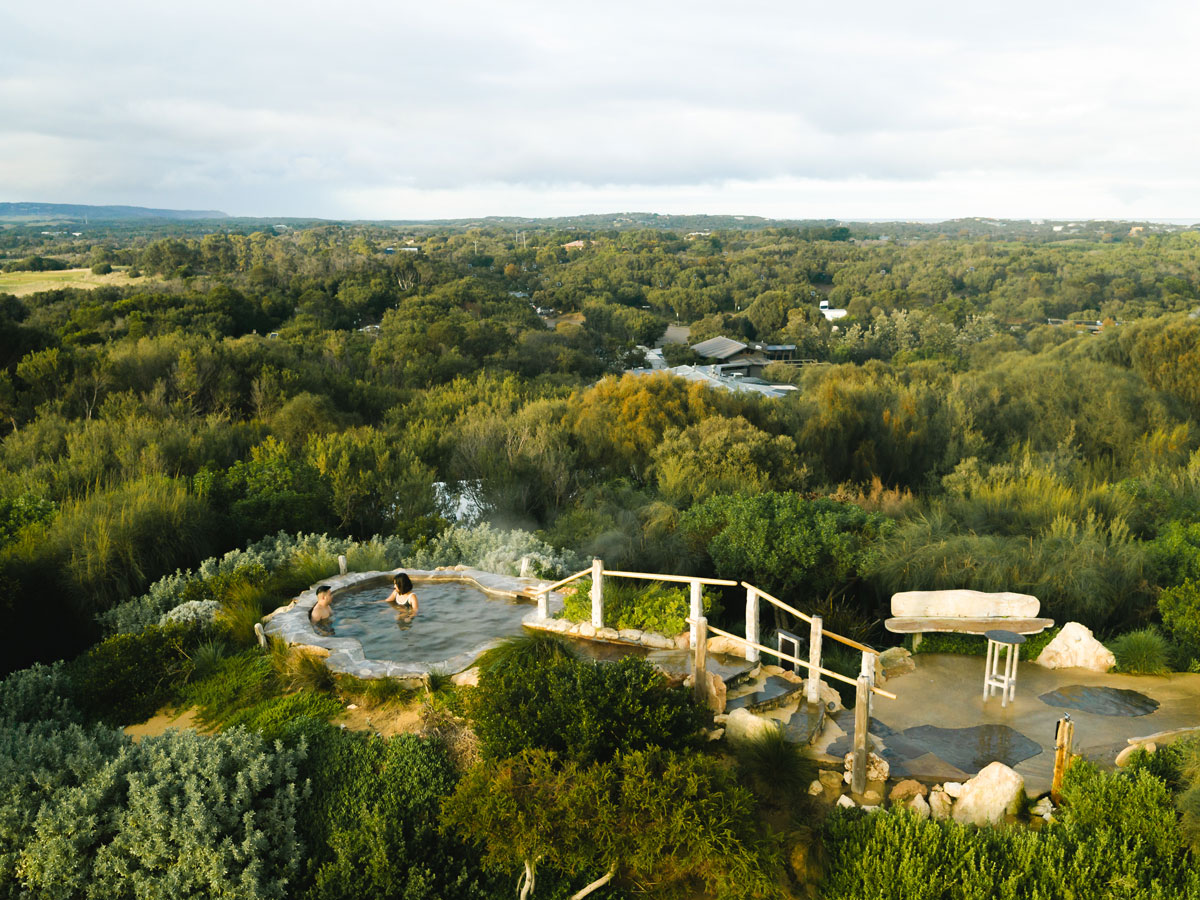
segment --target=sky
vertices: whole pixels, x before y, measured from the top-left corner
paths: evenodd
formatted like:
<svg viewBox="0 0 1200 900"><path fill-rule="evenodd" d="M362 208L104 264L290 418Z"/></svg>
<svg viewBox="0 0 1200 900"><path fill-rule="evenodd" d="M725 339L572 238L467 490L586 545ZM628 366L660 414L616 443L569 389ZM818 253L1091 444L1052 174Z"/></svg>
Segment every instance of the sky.
<svg viewBox="0 0 1200 900"><path fill-rule="evenodd" d="M78 0L30 4L0 5L0 200L218 209L234 215L391 219L566 215L626 211L757 215L778 218L1200 218L1200 5L1191 0L982 3L773 0L769 2L476 2L209 0L203 4Z"/></svg>

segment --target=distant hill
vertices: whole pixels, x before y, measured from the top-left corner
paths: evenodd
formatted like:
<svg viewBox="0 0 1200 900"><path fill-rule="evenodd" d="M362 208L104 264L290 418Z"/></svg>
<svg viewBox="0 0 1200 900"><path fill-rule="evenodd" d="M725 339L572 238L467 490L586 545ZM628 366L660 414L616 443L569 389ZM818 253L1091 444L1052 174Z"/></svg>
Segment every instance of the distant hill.
<svg viewBox="0 0 1200 900"><path fill-rule="evenodd" d="M0 221L25 223L38 222L61 222L151 220L192 220L229 218L225 212L212 210L181 210L157 209L129 206L101 206L69 204L21 202L0 202Z"/></svg>

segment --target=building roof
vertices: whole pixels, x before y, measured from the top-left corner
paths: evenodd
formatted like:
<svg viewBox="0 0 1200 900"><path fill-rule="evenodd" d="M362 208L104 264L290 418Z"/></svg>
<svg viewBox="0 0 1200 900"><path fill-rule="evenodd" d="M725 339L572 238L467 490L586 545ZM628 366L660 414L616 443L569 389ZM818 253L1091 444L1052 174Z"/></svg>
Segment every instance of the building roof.
<svg viewBox="0 0 1200 900"><path fill-rule="evenodd" d="M715 337L694 345L690 348L702 357L716 359L726 359L747 349L746 344L724 337Z"/></svg>
<svg viewBox="0 0 1200 900"><path fill-rule="evenodd" d="M701 383L713 388L735 392L757 393L769 397L778 398L797 391L796 387L792 385L771 384L759 379L751 379L743 377L729 377L721 374L721 366L685 366L657 370L645 369L627 370L627 374L641 374L648 375L663 371L689 381Z"/></svg>

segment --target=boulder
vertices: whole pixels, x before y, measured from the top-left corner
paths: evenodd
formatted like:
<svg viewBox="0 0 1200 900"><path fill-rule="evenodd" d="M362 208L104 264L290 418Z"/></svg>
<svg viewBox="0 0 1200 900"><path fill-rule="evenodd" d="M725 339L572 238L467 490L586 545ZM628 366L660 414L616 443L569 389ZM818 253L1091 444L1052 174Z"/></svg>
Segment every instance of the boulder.
<svg viewBox="0 0 1200 900"><path fill-rule="evenodd" d="M915 796L925 797L928 792L926 786L915 780L911 779L906 779L893 786L889 794L890 801L894 804L901 803Z"/></svg>
<svg viewBox="0 0 1200 900"><path fill-rule="evenodd" d="M582 637L591 638L595 636L596 632L595 626L589 621L580 623L578 634Z"/></svg>
<svg viewBox="0 0 1200 900"><path fill-rule="evenodd" d="M930 818L931 813L931 809L928 803L921 794L916 794L907 802L907 808L911 810L922 820Z"/></svg>
<svg viewBox="0 0 1200 900"><path fill-rule="evenodd" d="M957 799L961 796L963 785L962 783L954 782L947 782L942 786L942 790L953 799Z"/></svg>
<svg viewBox="0 0 1200 900"><path fill-rule="evenodd" d="M690 639L689 632L685 631L674 637L674 645L676 649L690 649Z"/></svg>
<svg viewBox="0 0 1200 900"><path fill-rule="evenodd" d="M641 642L644 646L654 649L675 649L674 639L663 635L651 632L644 632Z"/></svg>
<svg viewBox="0 0 1200 900"><path fill-rule="evenodd" d="M763 664L760 669L764 675L771 676L773 675L778 676L783 674L784 670L782 667L772 664Z"/></svg>
<svg viewBox="0 0 1200 900"><path fill-rule="evenodd" d="M867 752L866 781L871 782L886 782L890 773L890 766L882 757L873 752ZM853 750L844 756L844 775L843 779L846 784L851 783L852 776L851 772L853 764Z"/></svg>
<svg viewBox="0 0 1200 900"><path fill-rule="evenodd" d="M930 811L931 818L935 820L944 820L949 818L952 811L953 799L942 790L935 788L929 795L928 803Z"/></svg>
<svg viewBox="0 0 1200 900"><path fill-rule="evenodd" d="M476 666L456 674L451 677L451 683L457 686L463 686L478 687L480 668Z"/></svg>
<svg viewBox="0 0 1200 900"><path fill-rule="evenodd" d="M1070 622L1048 643L1036 660L1037 664L1050 668L1081 668L1099 672L1106 672L1116 665L1115 655L1095 638L1090 629L1077 622Z"/></svg>
<svg viewBox="0 0 1200 900"><path fill-rule="evenodd" d="M725 722L725 729L726 739L731 743L743 743L752 741L761 736L777 730L779 725L773 720L757 716L742 708L738 708L728 715Z"/></svg>
<svg viewBox="0 0 1200 900"><path fill-rule="evenodd" d="M819 779L814 779L809 786L808 793L811 796L822 796L824 793L824 787Z"/></svg>
<svg viewBox="0 0 1200 900"><path fill-rule="evenodd" d="M862 802L864 807L871 806L877 807L882 803L883 797L882 791L869 789L862 794Z"/></svg>
<svg viewBox="0 0 1200 900"><path fill-rule="evenodd" d="M618 633L620 640L633 643L640 643L643 637L643 632L639 629L621 629Z"/></svg>
<svg viewBox="0 0 1200 900"><path fill-rule="evenodd" d="M834 770L830 769L821 769L818 773L818 779L826 788L840 790L843 782L840 774Z"/></svg>
<svg viewBox="0 0 1200 900"><path fill-rule="evenodd" d="M840 807L853 808L857 805L853 799L848 794L842 794L838 799L836 805Z"/></svg>
<svg viewBox="0 0 1200 900"><path fill-rule="evenodd" d="M706 671L707 684L707 694L708 706L714 713L719 714L725 711L727 699L727 687L725 682L717 672Z"/></svg>
<svg viewBox="0 0 1200 900"><path fill-rule="evenodd" d="M827 683L823 681L819 683L818 692L821 701L825 706L827 711L831 713L835 713L840 711L844 708L841 699L840 695L837 690ZM807 682L805 690L807 691Z"/></svg>
<svg viewBox="0 0 1200 900"><path fill-rule="evenodd" d="M723 654L746 658L746 645L741 641L719 635L708 638L707 649L708 654Z"/></svg>
<svg viewBox="0 0 1200 900"><path fill-rule="evenodd" d="M1035 596L1009 592L985 592L963 589L945 590L900 592L893 595L891 601L892 616L901 618L918 617L949 618L1009 617L1029 618L1037 617L1041 604Z"/></svg>
<svg viewBox="0 0 1200 900"><path fill-rule="evenodd" d="M1024 781L1022 776L1009 767L997 761L991 763L963 785L961 794L952 811L952 816L955 821L982 826L1002 821L1006 815L1015 813L1019 810L1024 791Z"/></svg>
<svg viewBox="0 0 1200 900"><path fill-rule="evenodd" d="M880 654L878 661L878 669L885 677L889 679L913 672L916 667L911 654L906 648L896 647L886 650Z"/></svg>
<svg viewBox="0 0 1200 900"><path fill-rule="evenodd" d="M609 641L615 641L619 640L619 633L616 629L608 627L601 627L596 630L596 638L600 640Z"/></svg>

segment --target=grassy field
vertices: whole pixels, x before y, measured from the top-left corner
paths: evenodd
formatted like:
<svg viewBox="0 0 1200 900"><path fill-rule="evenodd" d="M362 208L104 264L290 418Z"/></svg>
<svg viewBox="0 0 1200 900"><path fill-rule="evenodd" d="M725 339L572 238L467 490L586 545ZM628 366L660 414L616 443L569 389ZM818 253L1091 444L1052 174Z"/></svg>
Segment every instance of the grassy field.
<svg viewBox="0 0 1200 900"><path fill-rule="evenodd" d="M68 287L86 289L92 289L104 285L122 286L156 280L158 276L145 276L134 279L125 274L127 267L119 267L107 275L94 275L89 268L83 268L43 272L20 272L0 273L0 293L7 293L20 297L38 292Z"/></svg>

